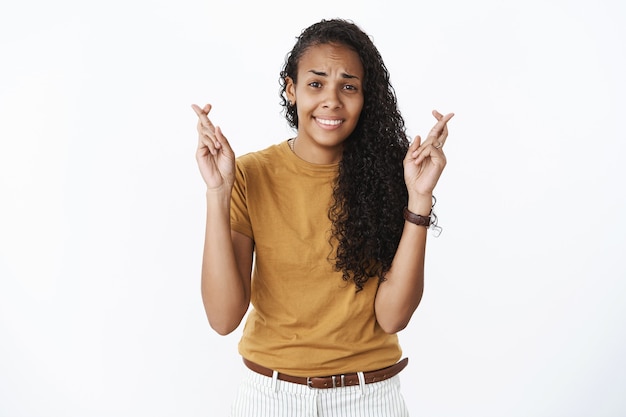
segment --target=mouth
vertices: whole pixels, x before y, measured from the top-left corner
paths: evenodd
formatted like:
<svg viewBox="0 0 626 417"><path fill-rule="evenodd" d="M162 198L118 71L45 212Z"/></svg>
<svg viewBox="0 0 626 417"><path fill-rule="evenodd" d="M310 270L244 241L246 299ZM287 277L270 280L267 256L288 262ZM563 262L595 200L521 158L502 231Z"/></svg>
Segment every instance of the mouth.
<svg viewBox="0 0 626 417"><path fill-rule="evenodd" d="M327 119L316 117L315 119L317 123L323 127L328 128L335 128L341 125L344 121L343 119Z"/></svg>

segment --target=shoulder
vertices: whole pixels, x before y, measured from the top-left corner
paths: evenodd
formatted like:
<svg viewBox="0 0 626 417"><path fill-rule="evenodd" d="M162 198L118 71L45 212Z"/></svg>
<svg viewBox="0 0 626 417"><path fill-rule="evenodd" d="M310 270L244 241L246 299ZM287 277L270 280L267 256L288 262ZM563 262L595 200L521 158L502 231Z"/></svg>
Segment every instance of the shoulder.
<svg viewBox="0 0 626 417"><path fill-rule="evenodd" d="M288 146L286 141L272 145L262 150L252 152L239 156L236 161L239 168L244 170L249 169L260 168L268 166L284 158L285 150Z"/></svg>

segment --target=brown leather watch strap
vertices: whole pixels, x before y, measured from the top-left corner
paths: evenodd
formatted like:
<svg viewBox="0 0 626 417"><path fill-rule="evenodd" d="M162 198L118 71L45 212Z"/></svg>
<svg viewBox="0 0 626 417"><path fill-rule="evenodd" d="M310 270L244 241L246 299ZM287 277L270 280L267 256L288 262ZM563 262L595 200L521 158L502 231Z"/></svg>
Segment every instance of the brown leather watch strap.
<svg viewBox="0 0 626 417"><path fill-rule="evenodd" d="M403 213L404 217L405 220L410 222L411 223L421 226L429 227L430 225L431 220L430 216L424 216L413 213L406 208L408 207L404 207Z"/></svg>

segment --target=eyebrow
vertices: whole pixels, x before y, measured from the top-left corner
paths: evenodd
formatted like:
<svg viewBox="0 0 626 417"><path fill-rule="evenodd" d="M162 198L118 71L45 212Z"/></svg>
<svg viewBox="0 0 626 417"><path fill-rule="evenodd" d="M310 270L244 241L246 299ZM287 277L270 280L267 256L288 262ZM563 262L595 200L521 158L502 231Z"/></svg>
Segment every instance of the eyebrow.
<svg viewBox="0 0 626 417"><path fill-rule="evenodd" d="M342 73L341 76L342 78L351 79L359 79L359 77L355 75L353 75L346 73ZM310 70L308 72L312 73L318 76L328 76L328 74L322 71Z"/></svg>

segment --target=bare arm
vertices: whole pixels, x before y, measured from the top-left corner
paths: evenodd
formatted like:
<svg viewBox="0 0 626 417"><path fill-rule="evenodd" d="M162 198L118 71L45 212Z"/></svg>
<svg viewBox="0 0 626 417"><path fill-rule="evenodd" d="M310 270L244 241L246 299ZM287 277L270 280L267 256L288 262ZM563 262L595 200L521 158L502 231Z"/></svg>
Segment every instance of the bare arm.
<svg viewBox="0 0 626 417"><path fill-rule="evenodd" d="M206 314L212 328L221 335L229 334L238 327L248 308L250 300L251 274L253 254L253 241L248 236L230 230L229 204L222 204L228 207L220 207L221 203L207 192L207 212L205 241L202 266L201 283L201 293Z"/></svg>
<svg viewBox="0 0 626 417"><path fill-rule="evenodd" d="M421 300L424 287L424 265L427 229L405 221L403 232L401 239L390 269L386 276L386 280L380 284L376 297L375 305L377 321L386 333L396 333L406 327ZM430 210L430 200L425 204L409 205L409 210L414 213L426 215Z"/></svg>
<svg viewBox="0 0 626 417"><path fill-rule="evenodd" d="M199 139L196 157L201 174L207 186L207 208L205 238L201 277L201 293L206 314L212 328L220 334L225 335L236 329L248 309L250 298L251 276L253 249L253 241L245 235L230 230L230 202L232 189L234 182L235 156L226 138L219 128L215 127L207 117L212 106L207 105L203 108L193 105L192 107L198 116L198 127Z"/></svg>
<svg viewBox="0 0 626 417"><path fill-rule="evenodd" d="M421 301L424 287L424 265L427 229L405 221L403 233L390 269L386 276L386 280L380 284L375 301L375 306L377 321L386 333L395 333L405 328ZM434 110L433 114L438 120L423 144L418 136L408 150L404 162L405 180L409 195L408 208L411 212L425 216L430 213L433 190L446 164L446 160L441 148L447 137L447 123L454 114L442 115Z"/></svg>

